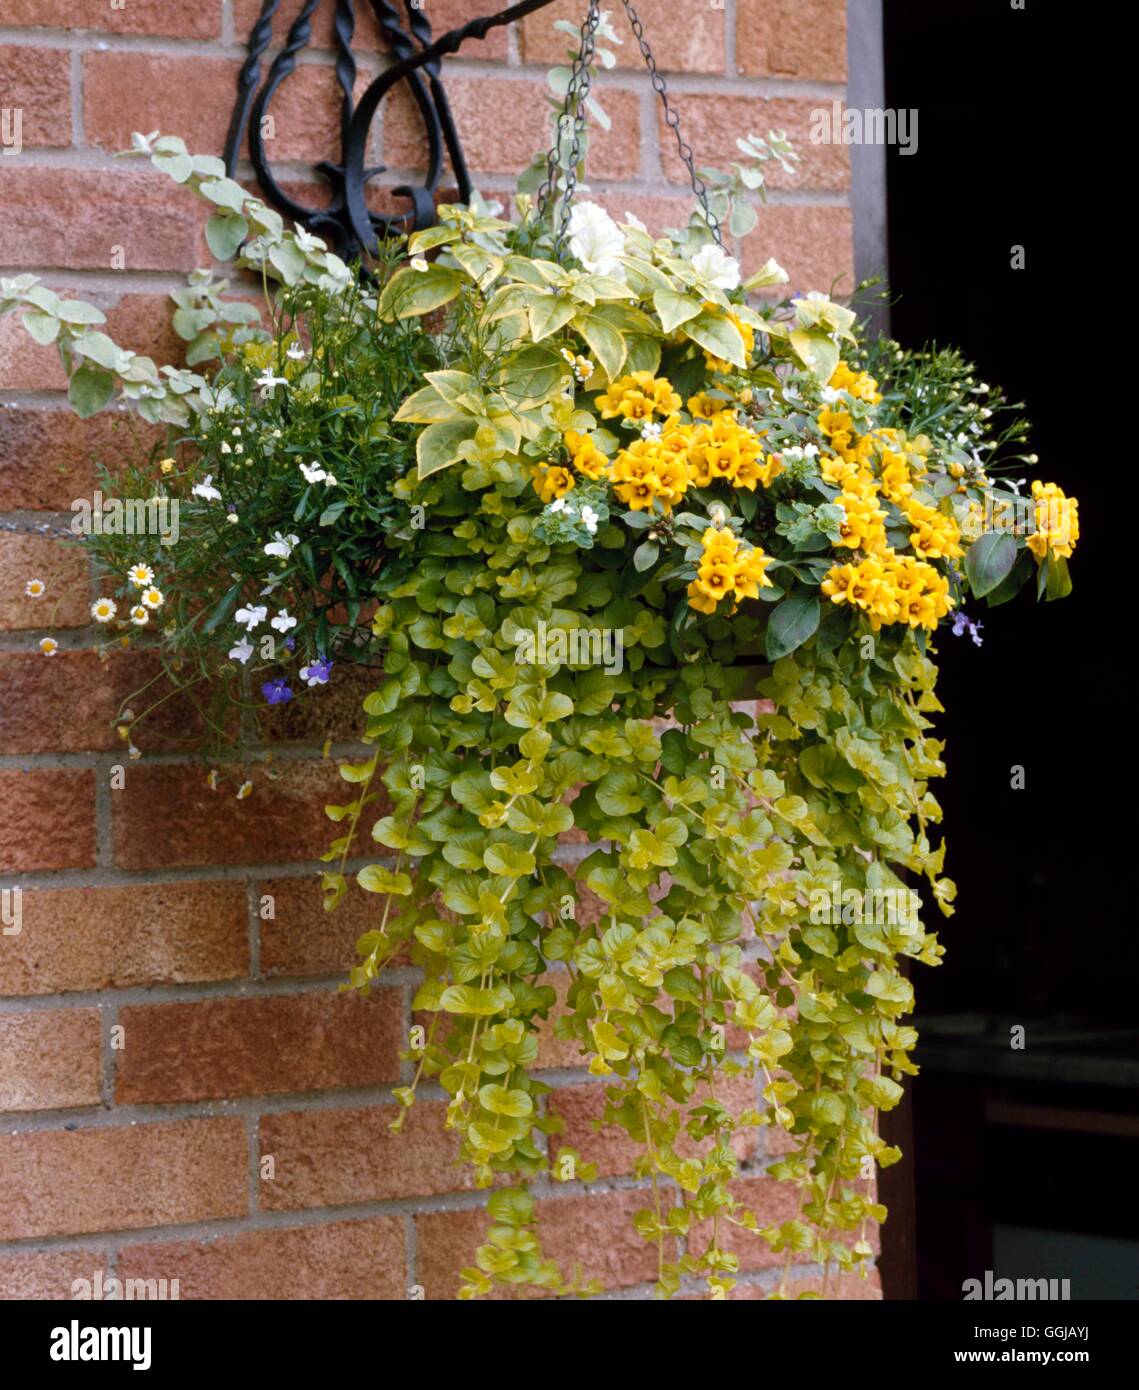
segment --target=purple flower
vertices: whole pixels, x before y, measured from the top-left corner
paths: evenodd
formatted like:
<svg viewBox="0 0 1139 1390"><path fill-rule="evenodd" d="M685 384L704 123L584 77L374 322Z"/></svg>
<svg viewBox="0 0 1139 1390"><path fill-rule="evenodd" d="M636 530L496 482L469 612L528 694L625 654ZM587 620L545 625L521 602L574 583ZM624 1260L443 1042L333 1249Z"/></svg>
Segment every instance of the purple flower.
<svg viewBox="0 0 1139 1390"><path fill-rule="evenodd" d="M301 668L299 674L306 682L309 687L326 684L334 663L323 655L308 665Z"/></svg>
<svg viewBox="0 0 1139 1390"><path fill-rule="evenodd" d="M983 643L980 633L984 623L971 621L963 611L959 610L953 616L953 624L952 629L953 635L959 637L968 633L976 646L980 647Z"/></svg>
<svg viewBox="0 0 1139 1390"><path fill-rule="evenodd" d="M284 678L265 682L262 686L262 692L268 704L273 705L286 703L293 697L293 693Z"/></svg>
<svg viewBox="0 0 1139 1390"><path fill-rule="evenodd" d="M291 652L295 650L296 638L290 635L285 640L284 645L287 650Z"/></svg>

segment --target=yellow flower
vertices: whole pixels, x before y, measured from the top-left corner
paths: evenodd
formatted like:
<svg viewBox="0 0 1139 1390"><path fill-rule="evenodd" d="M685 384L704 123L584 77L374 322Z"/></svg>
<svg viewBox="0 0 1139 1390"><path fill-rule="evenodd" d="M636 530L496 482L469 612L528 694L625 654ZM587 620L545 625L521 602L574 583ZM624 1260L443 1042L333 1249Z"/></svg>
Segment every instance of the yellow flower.
<svg viewBox="0 0 1139 1390"><path fill-rule="evenodd" d="M564 440L574 468L588 479L596 480L605 476L609 468L609 460L596 445L590 435L571 430L565 433Z"/></svg>
<svg viewBox="0 0 1139 1390"><path fill-rule="evenodd" d="M844 391L870 405L880 404L881 396L878 390L878 382L864 372L854 372L844 360L840 360L828 384L832 388Z"/></svg>
<svg viewBox="0 0 1139 1390"><path fill-rule="evenodd" d="M596 398L603 419L622 418L637 421L651 420L655 414L666 418L680 409L681 398L666 378L655 378L650 371L638 371L612 382L604 392Z"/></svg>
<svg viewBox="0 0 1139 1390"><path fill-rule="evenodd" d="M701 392L688 398L686 405L689 413L698 419L710 419L720 410L724 408L724 402L711 397L705 392Z"/></svg>
<svg viewBox="0 0 1139 1390"><path fill-rule="evenodd" d="M175 460L172 458L166 458L161 460L159 466L162 473L167 474L171 472L175 466Z"/></svg>
<svg viewBox="0 0 1139 1390"><path fill-rule="evenodd" d="M1054 555L1065 558L1070 557L1079 538L1078 503L1075 498L1068 498L1057 484L1036 481L1032 485L1032 496L1035 502L1035 531L1027 537L1026 543L1039 563L1043 562L1050 548Z"/></svg>
<svg viewBox="0 0 1139 1390"><path fill-rule="evenodd" d="M555 465L544 464L536 467L533 471L533 484L535 492L544 503L548 503L567 494L576 486L573 474L566 468Z"/></svg>
<svg viewBox="0 0 1139 1390"><path fill-rule="evenodd" d="M959 558L964 554L960 541L959 527L953 518L913 499L906 499L901 507L913 527L909 538L912 548L928 559Z"/></svg>
<svg viewBox="0 0 1139 1390"><path fill-rule="evenodd" d="M845 518L839 527L840 545L869 552L881 551L887 548L885 525L885 516L874 499L845 492L837 500L844 508Z"/></svg>

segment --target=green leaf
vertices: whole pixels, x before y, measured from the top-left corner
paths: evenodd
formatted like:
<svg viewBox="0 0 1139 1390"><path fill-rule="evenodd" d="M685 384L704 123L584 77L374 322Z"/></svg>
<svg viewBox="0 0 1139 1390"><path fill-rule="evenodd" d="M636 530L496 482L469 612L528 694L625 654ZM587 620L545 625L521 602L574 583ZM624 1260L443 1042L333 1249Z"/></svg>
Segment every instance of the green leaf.
<svg viewBox="0 0 1139 1390"><path fill-rule="evenodd" d="M416 447L419 478L423 479L457 461L460 456L459 450L463 444L473 439L478 427L474 419L468 418L444 421L429 425L419 436Z"/></svg>
<svg viewBox="0 0 1139 1390"><path fill-rule="evenodd" d="M379 865L368 865L357 874L357 880L364 891L401 896L411 895L413 885L409 876L404 873L395 873Z"/></svg>
<svg viewBox="0 0 1139 1390"><path fill-rule="evenodd" d="M515 1118L520 1118L530 1115L533 1110L533 1103L529 1094L522 1089L508 1089L500 1085L490 1084L481 1087L479 1091L479 1101L483 1108L493 1113Z"/></svg>
<svg viewBox="0 0 1139 1390"><path fill-rule="evenodd" d="M825 330L800 328L791 331L790 340L792 346L802 362L821 382L828 382L838 364L840 353L839 346Z"/></svg>
<svg viewBox="0 0 1139 1390"><path fill-rule="evenodd" d="M968 549L965 559L965 568L973 593L977 597L982 597L994 590L1005 579L1017 559L1017 547L1015 538L1009 531L989 531L982 534Z"/></svg>
<svg viewBox="0 0 1139 1390"><path fill-rule="evenodd" d="M85 363L74 372L69 382L68 395L70 404L81 419L89 418L103 409L114 396L114 376L109 372Z"/></svg>
<svg viewBox="0 0 1139 1390"><path fill-rule="evenodd" d="M719 359L724 359L742 368L747 364L744 341L737 328L725 315L702 311L699 315L683 325L685 335Z"/></svg>
<svg viewBox="0 0 1139 1390"><path fill-rule="evenodd" d="M693 319L702 312L701 303L692 296L679 293L674 290L661 288L656 290L653 296L653 302L661 321L661 326L666 334L670 334L683 324Z"/></svg>
<svg viewBox="0 0 1139 1390"><path fill-rule="evenodd" d="M618 377L625 359L625 344L622 335L610 323L596 315L581 314L574 321L574 327L581 333L611 381Z"/></svg>
<svg viewBox="0 0 1139 1390"><path fill-rule="evenodd" d="M448 303L459 294L464 279L457 271L433 263L424 271L407 268L397 271L385 286L381 294L378 309L379 316L384 319L403 318L426 314Z"/></svg>
<svg viewBox="0 0 1139 1390"><path fill-rule="evenodd" d="M25 314L22 321L25 329L36 342L43 346L47 346L57 338L61 325L59 319L53 315L35 310L28 310Z"/></svg>
<svg viewBox="0 0 1139 1390"><path fill-rule="evenodd" d="M550 294L535 296L531 301L529 307L529 319L533 340L538 342L556 332L573 318L579 311L579 305L569 297Z"/></svg>
<svg viewBox="0 0 1139 1390"><path fill-rule="evenodd" d="M483 854L483 862L491 873L513 879L526 877L534 873L536 862L533 854L504 843L496 843L487 847Z"/></svg>
<svg viewBox="0 0 1139 1390"><path fill-rule="evenodd" d="M513 994L506 986L501 985L486 989L465 985L452 985L443 991L439 1003L444 1011L456 1014L480 1017L486 1017L507 1010L513 1003Z"/></svg>
<svg viewBox="0 0 1139 1390"><path fill-rule="evenodd" d="M248 224L243 216L236 214L217 213L211 216L207 221L205 231L208 247L218 261L227 261L233 257L244 240L248 232Z"/></svg>
<svg viewBox="0 0 1139 1390"><path fill-rule="evenodd" d="M794 595L779 602L770 612L766 634L766 653L768 660L774 662L792 653L816 631L820 620L820 605L817 597L805 595Z"/></svg>

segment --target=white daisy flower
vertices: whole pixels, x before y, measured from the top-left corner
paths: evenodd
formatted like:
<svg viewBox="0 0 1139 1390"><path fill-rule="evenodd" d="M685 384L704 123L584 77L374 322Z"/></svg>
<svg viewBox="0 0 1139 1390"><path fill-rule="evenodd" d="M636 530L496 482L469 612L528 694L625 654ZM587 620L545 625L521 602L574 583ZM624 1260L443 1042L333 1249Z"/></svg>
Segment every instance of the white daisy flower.
<svg viewBox="0 0 1139 1390"><path fill-rule="evenodd" d="M91 605L90 613L94 620L101 623L108 623L113 619L117 611L117 604L111 598L101 598Z"/></svg>
<svg viewBox="0 0 1139 1390"><path fill-rule="evenodd" d="M129 569L127 577L129 582L137 588L144 588L152 583L154 576L152 568L143 562L138 562Z"/></svg>
<svg viewBox="0 0 1139 1390"><path fill-rule="evenodd" d="M266 619L268 612L267 607L262 605L239 608L235 614L235 621L245 626L247 632L251 631Z"/></svg>
<svg viewBox="0 0 1139 1390"><path fill-rule="evenodd" d="M147 608L140 604L130 608L130 619L133 624L140 627L145 625L149 622L150 614Z"/></svg>
<svg viewBox="0 0 1139 1390"><path fill-rule="evenodd" d="M33 599L38 599L42 597L46 591L46 585L42 580L34 578L27 581L24 591L26 596Z"/></svg>
<svg viewBox="0 0 1139 1390"><path fill-rule="evenodd" d="M155 610L159 609L164 603L164 596L160 590L156 587L150 586L141 593L141 603L150 609Z"/></svg>
<svg viewBox="0 0 1139 1390"><path fill-rule="evenodd" d="M58 649L58 643L55 639L48 637L40 638L39 645L39 649L44 656L50 657L55 655Z"/></svg>
<svg viewBox="0 0 1139 1390"><path fill-rule="evenodd" d="M288 559L299 540L298 536L294 534L284 535L279 531L275 531L273 540L264 546L264 553L268 555Z"/></svg>

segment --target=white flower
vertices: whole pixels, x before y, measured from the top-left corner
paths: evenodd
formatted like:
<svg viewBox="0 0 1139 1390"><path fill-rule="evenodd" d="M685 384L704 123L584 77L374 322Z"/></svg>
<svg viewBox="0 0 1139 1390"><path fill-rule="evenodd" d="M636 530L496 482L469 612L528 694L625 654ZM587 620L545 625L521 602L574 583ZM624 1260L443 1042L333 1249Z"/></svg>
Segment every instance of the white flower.
<svg viewBox="0 0 1139 1390"><path fill-rule="evenodd" d="M411 268L420 273L426 273L429 269L429 264L423 256L416 256L411 259L410 264Z"/></svg>
<svg viewBox="0 0 1139 1390"><path fill-rule="evenodd" d="M274 376L270 368L266 368L254 383L259 389L262 400L279 385L288 386L287 378Z"/></svg>
<svg viewBox="0 0 1139 1390"><path fill-rule="evenodd" d="M820 392L820 397L823 402L829 405L834 403L842 398L845 393L839 389L828 386L822 388Z"/></svg>
<svg viewBox="0 0 1139 1390"><path fill-rule="evenodd" d="M235 512L228 512L226 518L226 522L230 524L237 524L239 521L239 514Z"/></svg>
<svg viewBox="0 0 1139 1390"><path fill-rule="evenodd" d="M247 636L243 636L228 652L228 657L245 665L255 649L249 641Z"/></svg>
<svg viewBox="0 0 1139 1390"><path fill-rule="evenodd" d="M251 631L267 618L268 611L267 607L262 605L239 608L235 615L235 621L245 626L247 632Z"/></svg>
<svg viewBox="0 0 1139 1390"><path fill-rule="evenodd" d="M102 623L109 623L116 614L117 606L111 598L101 598L91 605L91 615L95 621Z"/></svg>
<svg viewBox="0 0 1139 1390"><path fill-rule="evenodd" d="M625 216L626 224L643 233L648 233L648 229L635 214L626 211Z"/></svg>
<svg viewBox="0 0 1139 1390"><path fill-rule="evenodd" d="M624 269L619 259L624 251L624 238L617 225L608 214L597 204L586 202L573 205L569 226L570 237L569 246L572 253L589 272L624 279Z"/></svg>
<svg viewBox="0 0 1139 1390"><path fill-rule="evenodd" d="M300 464L300 469L306 481L310 483L315 483L326 479L327 476L325 472L319 465L314 462L311 466L303 463Z"/></svg>
<svg viewBox="0 0 1139 1390"><path fill-rule="evenodd" d="M160 590L154 586L150 586L141 593L141 603L150 609L155 610L159 609L164 603L164 596Z"/></svg>
<svg viewBox="0 0 1139 1390"><path fill-rule="evenodd" d="M663 429L659 422L647 421L642 425L641 432L641 438L647 440L659 438Z"/></svg>
<svg viewBox="0 0 1139 1390"><path fill-rule="evenodd" d="M221 500L221 492L212 485L212 474L206 474L199 483L194 484L191 490L193 495L199 496L204 500Z"/></svg>
<svg viewBox="0 0 1139 1390"><path fill-rule="evenodd" d="M246 799L251 793L253 789L253 783L247 780L241 785L236 794L236 799Z"/></svg>
<svg viewBox="0 0 1139 1390"><path fill-rule="evenodd" d="M25 595L30 598L35 599L41 598L46 591L46 587L43 581L39 579L34 578L27 581L25 588Z"/></svg>
<svg viewBox="0 0 1139 1390"><path fill-rule="evenodd" d="M263 597L271 595L282 581L283 576L278 575L272 578L262 589L258 595Z"/></svg>
<svg viewBox="0 0 1139 1390"><path fill-rule="evenodd" d="M325 241L298 226L294 231L294 239L298 248L307 253L314 251L327 249Z"/></svg>
<svg viewBox="0 0 1139 1390"><path fill-rule="evenodd" d="M282 535L281 531L275 531L273 540L264 546L264 551L266 555L279 557L287 560L291 554L294 547L298 542L299 538L296 534Z"/></svg>
<svg viewBox="0 0 1139 1390"><path fill-rule="evenodd" d="M582 509L581 516L581 521L590 534L596 534L598 523L598 517L596 513L589 505L585 505Z"/></svg>
<svg viewBox="0 0 1139 1390"><path fill-rule="evenodd" d="M143 562L139 562L132 566L128 572L128 581L137 588L144 588L151 584L154 577L152 568Z"/></svg>
<svg viewBox="0 0 1139 1390"><path fill-rule="evenodd" d="M220 446L220 453L223 455L229 455L232 451L232 449L228 442L223 441Z"/></svg>
<svg viewBox="0 0 1139 1390"><path fill-rule="evenodd" d="M331 473L326 473L323 480L326 487L334 486L338 484L338 480Z"/></svg>
<svg viewBox="0 0 1139 1390"><path fill-rule="evenodd" d="M286 357L293 362L306 360L307 355L306 350L300 342L295 342L289 346L286 352Z"/></svg>
<svg viewBox="0 0 1139 1390"><path fill-rule="evenodd" d="M58 649L58 644L55 639L48 637L40 638L39 645L39 649L44 656L50 657L55 655Z"/></svg>
<svg viewBox="0 0 1139 1390"><path fill-rule="evenodd" d="M711 244L702 248L691 260L690 264L706 282L723 290L732 290L740 285L740 268L737 260L727 255L720 246Z"/></svg>
<svg viewBox="0 0 1139 1390"><path fill-rule="evenodd" d="M564 497L557 499L549 504L548 510L551 515L566 510L566 502Z"/></svg>
<svg viewBox="0 0 1139 1390"><path fill-rule="evenodd" d="M285 633L291 628L297 626L297 619L289 615L286 609L281 609L275 617L270 620L270 626L281 633Z"/></svg>
<svg viewBox="0 0 1139 1390"><path fill-rule="evenodd" d="M130 619L133 624L141 627L145 625L149 622L150 614L147 608L141 604L131 607L130 614Z"/></svg>

